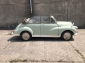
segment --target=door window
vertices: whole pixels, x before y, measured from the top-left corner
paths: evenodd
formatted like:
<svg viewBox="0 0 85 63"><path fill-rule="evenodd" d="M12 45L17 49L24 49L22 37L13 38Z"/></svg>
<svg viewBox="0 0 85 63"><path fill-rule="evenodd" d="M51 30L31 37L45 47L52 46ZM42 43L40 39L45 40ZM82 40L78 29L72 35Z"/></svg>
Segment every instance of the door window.
<svg viewBox="0 0 85 63"><path fill-rule="evenodd" d="M46 24L51 24L55 23L54 19L50 17L46 16L43 16L42 19L41 23Z"/></svg>
<svg viewBox="0 0 85 63"><path fill-rule="evenodd" d="M44 16L42 18L42 23L45 24L49 24L50 22L50 17Z"/></svg>
<svg viewBox="0 0 85 63"><path fill-rule="evenodd" d="M40 17L41 16L35 16L33 17L29 20L30 25L31 24L40 24L40 20L41 22Z"/></svg>

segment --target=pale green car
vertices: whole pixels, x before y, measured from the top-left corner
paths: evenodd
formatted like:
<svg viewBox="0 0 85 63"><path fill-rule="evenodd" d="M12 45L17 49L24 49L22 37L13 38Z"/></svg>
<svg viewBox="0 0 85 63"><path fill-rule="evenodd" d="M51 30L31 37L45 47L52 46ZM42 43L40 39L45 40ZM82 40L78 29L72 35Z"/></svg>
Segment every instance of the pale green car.
<svg viewBox="0 0 85 63"><path fill-rule="evenodd" d="M75 25L71 22L59 21L58 21L53 17L55 16L34 16L34 17L26 19L25 21L27 22L23 23L20 23L16 28L14 31L14 34L19 34L23 40L27 40L26 41L33 37L57 37L55 38L59 37L63 38L65 40L71 40L73 36L73 35L77 35L78 30L77 32L78 27L77 26L73 26Z"/></svg>

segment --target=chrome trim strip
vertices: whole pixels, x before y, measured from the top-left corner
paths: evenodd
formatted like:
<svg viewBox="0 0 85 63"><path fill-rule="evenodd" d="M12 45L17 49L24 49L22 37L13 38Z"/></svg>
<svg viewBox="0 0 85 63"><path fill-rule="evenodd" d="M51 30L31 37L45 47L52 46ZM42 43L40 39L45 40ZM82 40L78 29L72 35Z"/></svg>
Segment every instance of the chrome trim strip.
<svg viewBox="0 0 85 63"><path fill-rule="evenodd" d="M49 35L34 35L31 37L59 37L61 36Z"/></svg>

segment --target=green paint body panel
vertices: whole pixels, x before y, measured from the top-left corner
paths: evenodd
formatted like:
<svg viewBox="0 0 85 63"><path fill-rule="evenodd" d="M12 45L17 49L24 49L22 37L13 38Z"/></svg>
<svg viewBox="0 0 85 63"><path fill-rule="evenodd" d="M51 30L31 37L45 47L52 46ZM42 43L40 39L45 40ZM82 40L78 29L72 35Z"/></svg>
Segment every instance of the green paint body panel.
<svg viewBox="0 0 85 63"><path fill-rule="evenodd" d="M59 31L58 26L57 24L41 24L41 35L54 35L52 36L57 35L58 35L58 29Z"/></svg>

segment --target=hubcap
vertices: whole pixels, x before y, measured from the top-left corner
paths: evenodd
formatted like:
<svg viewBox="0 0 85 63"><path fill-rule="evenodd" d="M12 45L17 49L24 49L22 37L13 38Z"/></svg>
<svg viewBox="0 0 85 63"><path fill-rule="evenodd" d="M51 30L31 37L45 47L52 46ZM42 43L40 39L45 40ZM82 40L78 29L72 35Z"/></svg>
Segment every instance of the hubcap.
<svg viewBox="0 0 85 63"><path fill-rule="evenodd" d="M26 32L22 34L22 38L25 40L29 40L30 39L30 35Z"/></svg>
<svg viewBox="0 0 85 63"><path fill-rule="evenodd" d="M71 37L71 33L67 32L66 32L63 37L64 37L65 40L69 40Z"/></svg>

